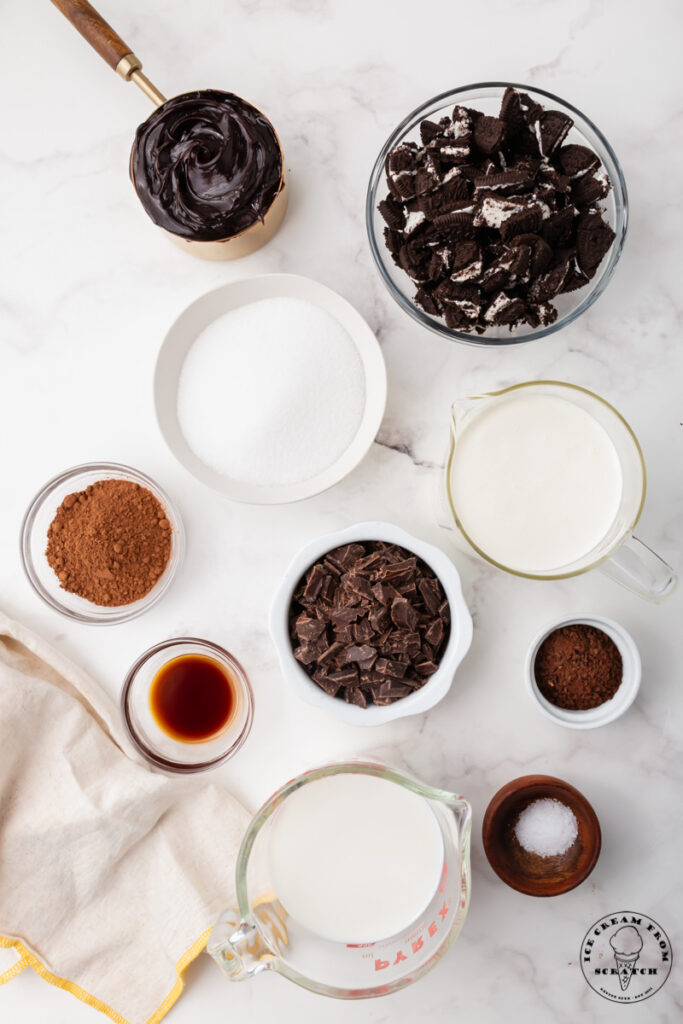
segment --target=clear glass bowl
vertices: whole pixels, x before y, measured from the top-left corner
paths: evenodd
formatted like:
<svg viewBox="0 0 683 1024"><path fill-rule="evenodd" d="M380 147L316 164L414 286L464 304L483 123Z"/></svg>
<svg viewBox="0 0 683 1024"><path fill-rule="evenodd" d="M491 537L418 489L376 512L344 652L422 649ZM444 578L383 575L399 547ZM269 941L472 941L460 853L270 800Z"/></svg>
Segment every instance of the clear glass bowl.
<svg viewBox="0 0 683 1024"><path fill-rule="evenodd" d="M163 490L150 478L130 467L115 463L102 462L79 465L63 472L49 481L31 501L21 526L20 549L23 567L30 584L45 603L65 616L78 622L92 624L115 624L134 618L146 611L161 598L170 585L181 561L184 551L184 531L179 513ZM119 479L131 481L151 491L165 510L171 525L171 551L167 567L152 589L142 598L130 604L110 607L97 605L62 588L46 557L47 535L48 529L61 503L68 494L78 492L102 479Z"/></svg>
<svg viewBox="0 0 683 1024"><path fill-rule="evenodd" d="M218 765L232 757L244 743L250 731L253 718L253 693L244 669L232 655L221 647L209 641L188 637L179 637L160 643L144 652L130 669L124 682L121 700L121 709L125 727L135 747L146 760L157 767L170 772L189 773L205 771ZM236 701L229 719L220 733L204 741L184 742L174 739L162 730L153 716L150 705L150 688L157 673L166 663L176 658L192 654L203 655L219 663L234 682Z"/></svg>
<svg viewBox="0 0 683 1024"><path fill-rule="evenodd" d="M627 190L620 164L610 144L597 127L575 107L549 92L514 83L490 82L465 86L435 97L412 112L401 122L383 146L371 173L366 202L366 223L371 250L383 281L398 304L422 325L446 338L472 345L508 345L535 340L553 334L574 321L593 304L606 288L618 263L626 237L628 214ZM591 282L585 287L551 300L558 310L558 318L552 325L534 328L525 324L511 331L507 326L493 327L479 335L449 328L443 320L420 309L412 300L416 287L407 273L393 263L383 237L385 222L376 208L387 192L384 170L387 154L405 140L420 142L419 125L426 118L436 120L451 113L455 104L473 107L489 115L498 114L503 94L508 85L526 92L545 107L559 110L572 117L574 124L565 141L586 146L597 154L612 184L612 189L602 202L603 214L617 236Z"/></svg>

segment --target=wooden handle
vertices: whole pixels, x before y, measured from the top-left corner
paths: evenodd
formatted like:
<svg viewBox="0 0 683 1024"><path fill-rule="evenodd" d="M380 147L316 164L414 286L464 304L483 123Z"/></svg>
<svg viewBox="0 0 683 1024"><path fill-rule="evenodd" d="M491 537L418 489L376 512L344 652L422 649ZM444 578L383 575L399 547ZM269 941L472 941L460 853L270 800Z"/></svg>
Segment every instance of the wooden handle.
<svg viewBox="0 0 683 1024"><path fill-rule="evenodd" d="M122 58L133 53L130 48L87 0L52 0L52 2L112 69L116 70Z"/></svg>

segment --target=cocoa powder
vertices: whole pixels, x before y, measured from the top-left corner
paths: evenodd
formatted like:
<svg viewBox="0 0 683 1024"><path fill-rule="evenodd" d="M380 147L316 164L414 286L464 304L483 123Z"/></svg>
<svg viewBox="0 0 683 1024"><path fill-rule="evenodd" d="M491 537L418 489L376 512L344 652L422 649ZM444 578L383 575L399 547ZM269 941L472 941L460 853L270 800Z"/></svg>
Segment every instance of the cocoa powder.
<svg viewBox="0 0 683 1024"><path fill-rule="evenodd" d="M113 607L128 604L144 597L154 586L164 571L170 557L172 528L163 507L149 490L132 481L107 478L65 497L48 529L47 559L64 590L76 594L97 605Z"/></svg>
<svg viewBox="0 0 683 1024"><path fill-rule="evenodd" d="M623 671L622 657L614 641L603 631L587 624L574 624L556 629L545 638L536 656L534 666L535 679L541 693L546 699L559 708L570 710L587 710L596 707L613 698L622 681Z"/></svg>

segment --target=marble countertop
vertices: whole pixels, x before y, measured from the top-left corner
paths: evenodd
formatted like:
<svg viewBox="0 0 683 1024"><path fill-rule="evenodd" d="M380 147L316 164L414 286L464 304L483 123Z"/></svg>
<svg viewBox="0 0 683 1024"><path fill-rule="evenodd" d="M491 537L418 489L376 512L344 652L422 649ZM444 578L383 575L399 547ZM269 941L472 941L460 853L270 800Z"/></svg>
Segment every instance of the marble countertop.
<svg viewBox="0 0 683 1024"><path fill-rule="evenodd" d="M540 584L510 577L454 552L475 622L474 642L446 700L427 714L371 730L349 727L294 699L281 681L265 622L270 595L292 554L310 537L364 519L386 519L449 549L432 506L446 439L449 404L455 397L534 378L560 378L594 389L617 406L638 433L648 466L648 496L638 533L680 570L683 545L683 351L679 278L683 244L680 192L680 5L674 0L601 0L491 0L486 5L376 0L371 4L326 0L203 0L162 4L102 1L103 12L145 61L145 70L167 95L210 84L244 94L271 116L281 136L291 178L290 208L284 226L271 245L238 263L195 261L169 244L146 219L131 190L126 167L134 128L150 111L145 97L111 73L48 3L4 5L4 104L1 152L4 258L0 284L0 444L3 472L0 508L0 604L90 671L115 698L128 665L145 647L173 634L196 634L224 643L246 664L255 691L256 717L249 743L219 776L252 810L291 774L331 759L370 752L404 765L425 781L464 793L474 806L472 907L460 941L428 979L394 996L358 1005L324 1001L273 975L231 987L205 956L189 970L187 991L168 1018L173 1024L317 1020L371 1024L461 1020L469 1022L674 1022L681 1015L683 942L681 874L682 590L663 606L649 605L597 573L566 581ZM372 264L362 219L366 184L376 153L397 122L424 99L458 85L490 79L520 81L555 92L585 111L604 131L621 159L631 198L631 225L624 255L606 294L577 323L541 342L494 351L449 343L418 327L392 302ZM150 383L164 331L188 302L222 282L274 270L310 275L339 291L365 315L381 342L388 369L389 401L379 437L360 467L331 491L298 505L253 509L225 502L188 477L166 449L155 423ZM29 499L50 476L69 466L94 459L127 462L154 476L178 501L188 532L187 558L170 593L145 616L125 625L99 629L72 624L41 604L23 577L16 547L19 525ZM483 854L480 833L485 805L503 782L532 771L557 775L576 785L592 801L603 827L603 853L585 885L549 902L508 890L494 875ZM608 615L630 629L643 655L643 687L625 717L599 731L565 731L542 717L525 693L522 666L530 638L552 618L589 612ZM594 920L618 909L638 910L658 920L672 939L675 967L665 987L645 1004L624 1010L590 991L577 964L581 939ZM0 1017L15 1024L94 1024L103 1017L27 972L0 992Z"/></svg>

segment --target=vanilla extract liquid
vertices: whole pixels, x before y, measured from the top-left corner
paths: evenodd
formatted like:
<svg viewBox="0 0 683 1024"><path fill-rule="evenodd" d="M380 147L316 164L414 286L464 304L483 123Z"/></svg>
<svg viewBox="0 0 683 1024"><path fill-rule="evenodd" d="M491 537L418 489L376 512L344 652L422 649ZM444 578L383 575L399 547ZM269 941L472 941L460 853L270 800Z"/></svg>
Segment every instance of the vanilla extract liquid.
<svg viewBox="0 0 683 1024"><path fill-rule="evenodd" d="M217 661L204 655L188 654L174 658L161 667L152 681L149 697L150 709L159 728L169 736L180 742L193 743L206 741L220 734L229 723L237 702L235 682L227 669Z"/></svg>

